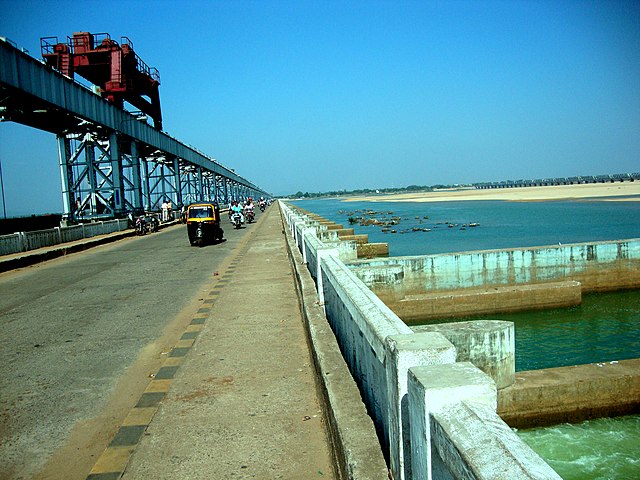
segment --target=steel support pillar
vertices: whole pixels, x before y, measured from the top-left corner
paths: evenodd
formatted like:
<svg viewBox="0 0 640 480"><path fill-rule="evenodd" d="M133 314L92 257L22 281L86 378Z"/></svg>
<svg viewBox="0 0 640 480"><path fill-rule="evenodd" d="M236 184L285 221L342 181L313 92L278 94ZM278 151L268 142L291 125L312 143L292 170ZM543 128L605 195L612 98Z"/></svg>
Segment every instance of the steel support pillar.
<svg viewBox="0 0 640 480"><path fill-rule="evenodd" d="M222 205L228 205L229 201L226 178L222 176L214 174L215 192L217 202Z"/></svg>
<svg viewBox="0 0 640 480"><path fill-rule="evenodd" d="M110 200L115 218L124 216L125 208L124 209L125 201L122 166L122 159L119 152L118 138L116 132L112 132L109 136L109 150L111 162L112 186L112 196Z"/></svg>
<svg viewBox="0 0 640 480"><path fill-rule="evenodd" d="M175 181L175 164L173 159L163 159L158 159L154 162L150 162L148 171L149 189L150 206L149 210L154 211L160 210L162 202L171 200L174 203L176 198L182 198L176 191L173 181Z"/></svg>
<svg viewBox="0 0 640 480"><path fill-rule="evenodd" d="M71 157L71 148L69 139L64 136L59 135L57 138L61 185L62 192L63 216L64 221L74 221L75 197L71 187L73 183L73 172L70 161Z"/></svg>
<svg viewBox="0 0 640 480"><path fill-rule="evenodd" d="M183 205L181 185L180 172L180 166L179 159L175 156L173 160L174 166L174 191L175 195L173 199L173 204L179 207Z"/></svg>
<svg viewBox="0 0 640 480"><path fill-rule="evenodd" d="M197 188L198 193L201 200L208 200L206 193L204 190L203 185L203 175L202 168L200 167L196 167L194 174L196 182Z"/></svg>
<svg viewBox="0 0 640 480"><path fill-rule="evenodd" d="M195 172L193 167L183 167L181 170L181 178L182 198L185 205L197 202L200 197L199 189L197 184Z"/></svg>
<svg viewBox="0 0 640 480"><path fill-rule="evenodd" d="M142 197L143 207L145 211L151 211L151 207L152 205L150 192L149 171L149 163L147 159L143 158L144 159L140 159L141 163L141 171Z"/></svg>
<svg viewBox="0 0 640 480"><path fill-rule="evenodd" d="M144 212L144 208L142 190L141 165L138 153L138 146L137 142L132 140L130 148L131 152L130 158L131 162L132 199L131 199L134 215L140 214Z"/></svg>

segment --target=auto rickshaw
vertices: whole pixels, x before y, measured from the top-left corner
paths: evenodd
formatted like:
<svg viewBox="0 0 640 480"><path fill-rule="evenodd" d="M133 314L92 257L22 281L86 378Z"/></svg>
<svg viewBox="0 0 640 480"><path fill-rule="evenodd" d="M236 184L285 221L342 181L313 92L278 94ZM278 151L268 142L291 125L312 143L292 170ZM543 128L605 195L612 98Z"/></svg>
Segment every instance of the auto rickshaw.
<svg viewBox="0 0 640 480"><path fill-rule="evenodd" d="M220 219L219 206L214 203L197 203L189 206L186 213L186 219L189 241L192 246L202 246L208 243L219 242L223 241L223 230L220 226Z"/></svg>

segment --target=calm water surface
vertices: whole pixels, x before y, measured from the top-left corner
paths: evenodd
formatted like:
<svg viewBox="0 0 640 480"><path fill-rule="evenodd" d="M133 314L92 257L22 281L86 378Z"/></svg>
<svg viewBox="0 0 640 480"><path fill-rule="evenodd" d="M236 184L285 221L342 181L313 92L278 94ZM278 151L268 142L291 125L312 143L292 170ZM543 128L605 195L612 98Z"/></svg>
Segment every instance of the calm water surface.
<svg viewBox="0 0 640 480"><path fill-rule="evenodd" d="M521 371L636 358L640 358L640 290L584 295L582 305L568 308L473 317L468 319L486 319L512 321L515 325L516 339L516 370Z"/></svg>
<svg viewBox="0 0 640 480"><path fill-rule="evenodd" d="M489 249L496 249L624 239L640 238L640 202L574 201L530 202L482 201L463 201L420 203L366 202L346 202L334 199L295 201L294 204L348 227L348 217L360 216L365 209L380 212L373 217L381 218L393 216L401 217L400 224L394 228L398 233L383 233L381 227L353 225L356 234L368 234L370 242L389 242L390 256L419 255ZM429 232L420 231L414 232L413 228L428 228ZM476 228L467 227L471 223L480 223ZM448 224L456 225L450 228Z"/></svg>

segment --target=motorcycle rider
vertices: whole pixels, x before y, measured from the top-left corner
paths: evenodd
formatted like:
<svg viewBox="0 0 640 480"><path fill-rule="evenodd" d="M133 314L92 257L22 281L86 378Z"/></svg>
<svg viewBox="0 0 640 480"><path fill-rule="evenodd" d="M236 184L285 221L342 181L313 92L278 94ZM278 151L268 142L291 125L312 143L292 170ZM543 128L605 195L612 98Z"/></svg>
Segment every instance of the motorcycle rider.
<svg viewBox="0 0 640 480"><path fill-rule="evenodd" d="M250 216L252 220L255 217L254 212L254 206L253 201L251 197L249 197L244 207L244 211L246 216Z"/></svg>
<svg viewBox="0 0 640 480"><path fill-rule="evenodd" d="M260 207L261 211L264 211L266 207L266 202L264 198L265 197L260 197L259 204L259 209Z"/></svg>
<svg viewBox="0 0 640 480"><path fill-rule="evenodd" d="M240 206L237 200L234 200L230 208L231 216L233 216L233 214L237 213L239 214L241 219L241 223L244 223L244 220L243 209L241 205Z"/></svg>

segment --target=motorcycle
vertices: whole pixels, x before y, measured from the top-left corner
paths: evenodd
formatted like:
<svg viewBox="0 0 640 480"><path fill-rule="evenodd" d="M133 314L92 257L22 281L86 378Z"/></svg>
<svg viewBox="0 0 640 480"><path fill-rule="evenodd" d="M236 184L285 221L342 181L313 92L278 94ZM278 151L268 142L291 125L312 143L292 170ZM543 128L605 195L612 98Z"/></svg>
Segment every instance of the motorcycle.
<svg viewBox="0 0 640 480"><path fill-rule="evenodd" d="M136 235L141 236L146 234L148 229L144 217L137 217L135 223L135 231Z"/></svg>
<svg viewBox="0 0 640 480"><path fill-rule="evenodd" d="M261 202L259 206L260 206L261 213L262 212L264 212L266 208L266 202Z"/></svg>
<svg viewBox="0 0 640 480"><path fill-rule="evenodd" d="M151 217L146 217L148 218L147 227L147 231L150 232L157 232L159 229L159 221L157 217L155 216L149 216Z"/></svg>
<svg viewBox="0 0 640 480"><path fill-rule="evenodd" d="M247 223L253 223L253 222L255 218L255 214L253 210L249 209L248 208L245 212L245 217L247 221Z"/></svg>
<svg viewBox="0 0 640 480"><path fill-rule="evenodd" d="M231 216L231 222L235 227L236 229L240 229L242 225L242 215L238 212L234 212Z"/></svg>

